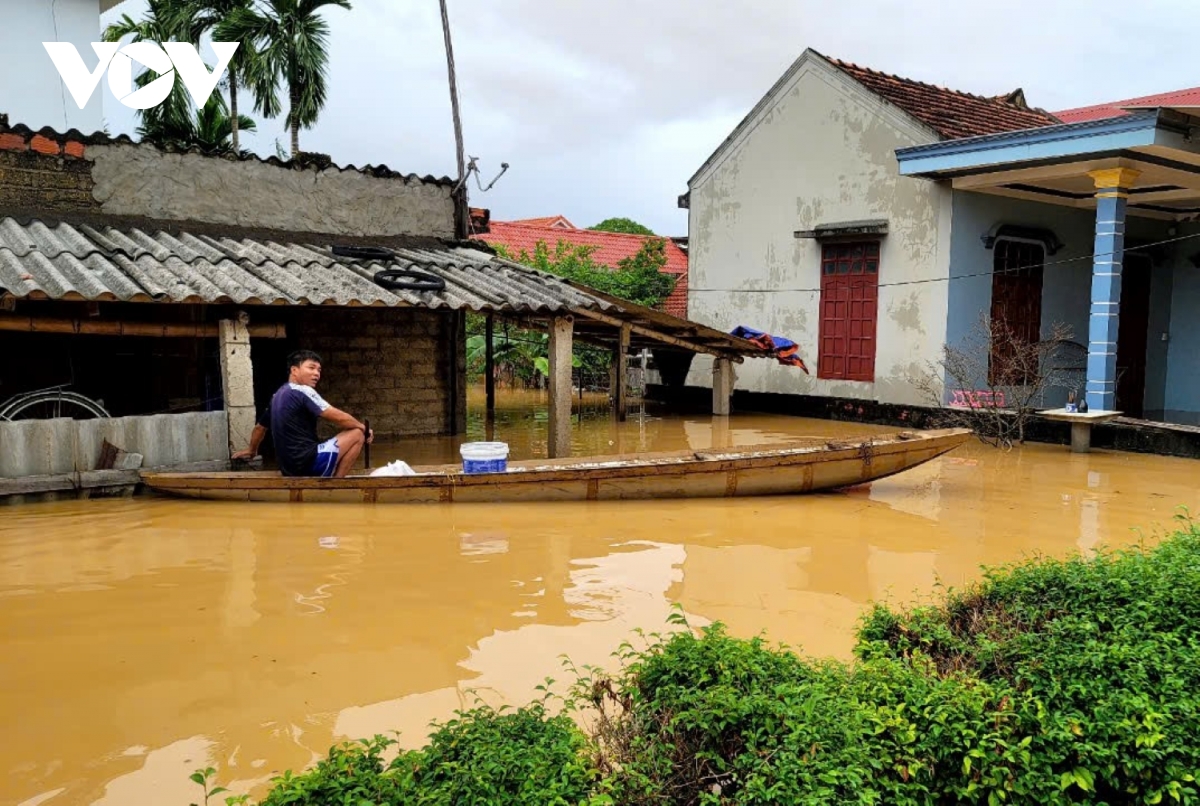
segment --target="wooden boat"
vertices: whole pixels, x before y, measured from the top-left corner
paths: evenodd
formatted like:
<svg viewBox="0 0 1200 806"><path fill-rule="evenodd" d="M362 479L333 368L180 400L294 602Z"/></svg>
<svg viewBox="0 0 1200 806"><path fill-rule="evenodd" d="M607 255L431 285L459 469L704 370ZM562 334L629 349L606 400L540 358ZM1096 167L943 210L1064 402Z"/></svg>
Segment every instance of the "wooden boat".
<svg viewBox="0 0 1200 806"><path fill-rule="evenodd" d="M193 498L245 501L391 503L566 501L599 500L734 497L806 493L856 485L893 475L931 460L966 442L972 431L965 429L909 431L857 442L811 440L775 445L641 454L634 456L602 456L509 462L506 473L463 474L459 465L416 467L418 475L397 477L360 475L336 479L285 477L275 472L143 473L142 478L147 487L162 493Z"/></svg>

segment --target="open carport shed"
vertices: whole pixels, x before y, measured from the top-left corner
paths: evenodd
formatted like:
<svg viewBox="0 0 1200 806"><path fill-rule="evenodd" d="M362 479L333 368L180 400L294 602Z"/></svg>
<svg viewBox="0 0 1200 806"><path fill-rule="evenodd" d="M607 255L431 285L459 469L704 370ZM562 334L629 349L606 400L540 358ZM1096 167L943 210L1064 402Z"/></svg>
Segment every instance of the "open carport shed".
<svg viewBox="0 0 1200 806"><path fill-rule="evenodd" d="M329 395L398 434L414 422L426 423L416 432L457 434L465 421L464 313L470 311L549 332L550 457L567 456L570 450L571 350L574 338L612 348L617 365L613 393L619 416L624 416L626 356L644 348L714 356L714 414L728 415L733 361L771 354L749 341L585 288L500 258L476 244L413 236L362 239L147 220L0 218L0 334L30 338L35 334L89 338L215 339L220 360L221 398L228 414L230 447L243 447L253 426L257 388L260 400L265 383L256 383L250 348L271 353L267 343L276 339L311 347L337 359L340 377ZM376 276L385 271L419 271L436 290L385 287ZM431 385L441 391L425 399ZM424 411L404 410L416 402Z"/></svg>

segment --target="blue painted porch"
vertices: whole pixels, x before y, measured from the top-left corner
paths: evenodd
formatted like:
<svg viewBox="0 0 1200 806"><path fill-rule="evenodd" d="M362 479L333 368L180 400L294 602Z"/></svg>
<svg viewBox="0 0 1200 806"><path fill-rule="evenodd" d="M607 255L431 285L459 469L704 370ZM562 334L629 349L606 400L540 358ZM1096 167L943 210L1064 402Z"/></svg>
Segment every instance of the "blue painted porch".
<svg viewBox="0 0 1200 806"><path fill-rule="evenodd" d="M1004 240L1033 245L1019 254L1039 256L1036 330L1044 340L1059 322L1071 329L1078 354L1078 387L1092 410L1121 410L1134 417L1200 425L1200 323L1193 313L1200 305L1200 149L1192 134L1200 134L1200 120L1183 110L1140 111L1120 118L940 143L897 151L902 174L949 182L953 188L947 344L960 344L983 315L993 311L995 274ZM1062 406L1071 384L1059 383L1043 400L1046 407Z"/></svg>

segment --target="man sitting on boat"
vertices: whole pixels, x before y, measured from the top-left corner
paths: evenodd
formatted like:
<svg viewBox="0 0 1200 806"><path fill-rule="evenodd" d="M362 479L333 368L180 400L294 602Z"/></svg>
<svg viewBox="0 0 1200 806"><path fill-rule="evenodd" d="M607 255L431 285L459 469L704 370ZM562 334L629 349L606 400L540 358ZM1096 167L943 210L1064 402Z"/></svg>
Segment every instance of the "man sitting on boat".
<svg viewBox="0 0 1200 806"><path fill-rule="evenodd" d="M234 459L253 459L268 429L272 435L280 471L286 476L344 477L354 465L364 445L373 441L373 432L369 432L365 425L349 414L332 406L319 395L315 388L321 377L321 358L314 351L294 351L287 359L289 374L288 381L273 395L269 408L259 415L248 449L232 454ZM317 425L320 418L344 429L336 436L322 442L317 437Z"/></svg>

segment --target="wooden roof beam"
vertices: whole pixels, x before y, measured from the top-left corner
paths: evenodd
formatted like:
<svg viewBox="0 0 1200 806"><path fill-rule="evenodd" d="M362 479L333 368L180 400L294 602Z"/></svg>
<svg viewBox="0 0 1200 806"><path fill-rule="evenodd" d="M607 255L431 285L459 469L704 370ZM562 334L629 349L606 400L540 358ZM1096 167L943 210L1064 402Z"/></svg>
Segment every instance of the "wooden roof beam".
<svg viewBox="0 0 1200 806"><path fill-rule="evenodd" d="M615 316L583 308L572 308L572 312L577 316L605 323L619 330L622 326L627 326L631 333L696 353L708 354L720 358L728 358L740 364L744 360L742 356L690 341L634 324Z"/></svg>

